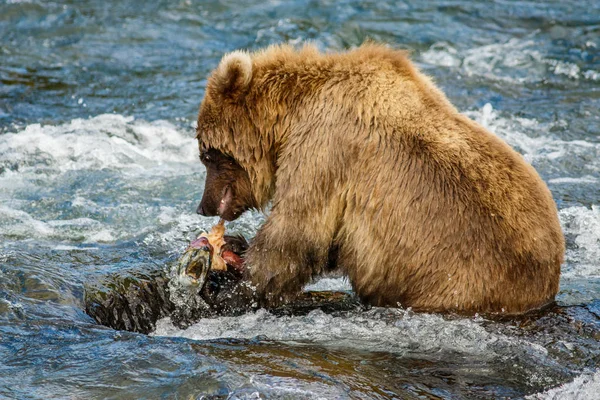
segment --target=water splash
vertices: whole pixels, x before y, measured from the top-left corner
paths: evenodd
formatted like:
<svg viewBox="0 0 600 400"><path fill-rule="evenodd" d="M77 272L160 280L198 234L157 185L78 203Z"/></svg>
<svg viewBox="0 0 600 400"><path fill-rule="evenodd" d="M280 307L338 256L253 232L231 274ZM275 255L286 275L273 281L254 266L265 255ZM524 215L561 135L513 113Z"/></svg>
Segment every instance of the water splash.
<svg viewBox="0 0 600 400"><path fill-rule="evenodd" d="M257 337L286 342L303 342L338 347L356 348L371 351L383 351L404 354L429 354L442 351L474 355L485 358L492 358L515 345L527 347L527 351L539 358L544 358L547 353L543 348L532 344L490 333L478 324L467 319L445 320L442 316L427 314L415 314L409 311L398 309L374 309L367 312L345 314L340 316L326 314L320 310L313 311L305 316L285 317L277 317L264 310L260 310L237 317L220 317L201 320L185 330L176 329L167 318L159 321L153 335L185 337L196 340L209 340L219 338L251 339Z"/></svg>
<svg viewBox="0 0 600 400"><path fill-rule="evenodd" d="M187 135L170 123L165 121L146 122L116 114L105 114L87 119L75 119L68 123L58 126L34 124L28 125L24 130L0 135L0 152L3 156L0 166L0 171L3 175L10 172L21 173L31 172L52 174L63 173L73 170L108 169L144 175L148 168L152 168L152 174L162 175L158 168L164 169L164 173L173 173L172 166L196 162L197 152L192 132Z"/></svg>
<svg viewBox="0 0 600 400"><path fill-rule="evenodd" d="M586 277L592 278L600 278L600 207L592 204L591 209L586 207L570 207L559 211L559 215L564 232L568 239L572 244L567 250L566 254L568 267L564 270L562 274L564 278Z"/></svg>

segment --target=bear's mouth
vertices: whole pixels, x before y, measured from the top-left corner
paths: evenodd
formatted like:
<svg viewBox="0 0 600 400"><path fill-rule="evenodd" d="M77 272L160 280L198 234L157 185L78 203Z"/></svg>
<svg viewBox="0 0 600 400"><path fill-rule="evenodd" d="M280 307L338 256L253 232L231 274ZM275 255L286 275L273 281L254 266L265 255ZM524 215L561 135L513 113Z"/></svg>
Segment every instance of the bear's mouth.
<svg viewBox="0 0 600 400"><path fill-rule="evenodd" d="M227 185L224 189L221 198L220 202L218 207L217 214L227 220L227 215L233 201L233 191L230 185Z"/></svg>

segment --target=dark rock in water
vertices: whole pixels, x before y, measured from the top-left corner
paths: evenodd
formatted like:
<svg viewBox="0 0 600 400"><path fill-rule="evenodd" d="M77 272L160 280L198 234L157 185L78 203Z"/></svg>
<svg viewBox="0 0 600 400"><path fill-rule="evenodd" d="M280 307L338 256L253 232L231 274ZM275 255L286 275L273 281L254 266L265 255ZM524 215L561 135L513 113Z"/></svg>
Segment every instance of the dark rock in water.
<svg viewBox="0 0 600 400"><path fill-rule="evenodd" d="M110 275L100 282L85 285L85 311L100 324L116 329L149 334L155 329L156 320L169 316L174 325L184 328L203 318L220 315L238 315L246 311L248 307L232 307L233 290L239 283L239 277L226 271L210 271L204 287L191 286L183 288L175 285L176 294L172 292L174 287L165 271L157 270L144 273L130 272ZM268 311L276 315L304 315L315 309L320 309L327 313L332 313L359 309L363 307L356 297L346 292L307 292L302 294L292 303Z"/></svg>
<svg viewBox="0 0 600 400"><path fill-rule="evenodd" d="M600 301L596 300L589 304L573 306L561 306L554 304L542 310L519 316L514 316L510 319L502 319L496 320L488 319L483 322L483 326L490 332L501 333L511 337L523 338L530 342L535 343L545 348L551 357L562 360L562 364L572 370L579 371L584 368L596 369L600 362Z"/></svg>
<svg viewBox="0 0 600 400"><path fill-rule="evenodd" d="M158 319L170 315L175 309L174 305L169 296L168 280L162 271L152 271L148 273L127 273L110 275L100 282L84 285L84 294L85 312L101 324L116 329L146 333L150 332L155 328L155 324Z"/></svg>

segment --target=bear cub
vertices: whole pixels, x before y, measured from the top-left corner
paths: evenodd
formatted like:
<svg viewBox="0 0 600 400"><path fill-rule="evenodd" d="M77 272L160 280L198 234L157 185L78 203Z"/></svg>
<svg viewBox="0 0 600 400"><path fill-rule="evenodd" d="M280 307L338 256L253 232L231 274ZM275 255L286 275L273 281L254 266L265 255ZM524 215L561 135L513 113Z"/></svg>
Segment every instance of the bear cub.
<svg viewBox="0 0 600 400"><path fill-rule="evenodd" d="M457 111L442 92L413 65L405 53L375 44L366 44L352 51L324 54L309 44L298 50L290 46L275 46L253 53L238 51L225 55L209 79L198 117L197 132L201 159L207 169L204 193L197 212L233 221L249 208L262 209L270 202L273 208L245 254L245 279L253 285L255 305L271 307L294 299L308 281L334 267L346 274L359 298L370 305L411 307L418 311L472 313L476 312L518 314L551 303L558 290L560 270L565 248L556 208L550 192L535 170L502 140Z"/></svg>

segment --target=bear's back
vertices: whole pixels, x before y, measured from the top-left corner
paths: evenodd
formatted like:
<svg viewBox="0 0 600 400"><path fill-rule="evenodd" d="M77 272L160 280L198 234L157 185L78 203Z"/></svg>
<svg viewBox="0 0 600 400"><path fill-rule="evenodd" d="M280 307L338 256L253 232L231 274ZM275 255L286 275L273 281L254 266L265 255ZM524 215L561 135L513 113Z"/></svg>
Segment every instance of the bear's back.
<svg viewBox="0 0 600 400"><path fill-rule="evenodd" d="M417 309L434 310L521 312L538 307L552 300L558 289L559 274L564 252L564 242L555 205L550 192L535 170L510 146L478 124L457 112L444 95L401 54L388 56L378 48L374 55L385 61L379 71L372 59L364 61L364 65L349 65L349 75L360 76L353 68L364 69L369 78L365 88L357 81L347 90L355 100L341 115L347 116L336 123L340 128L332 133L340 138L334 142L338 152L346 143L350 154L362 153L346 166L352 171L347 178L348 188L345 199L344 234L352 243L342 253L357 270L349 271L356 291L371 303L391 306L399 302ZM357 252L361 245L366 251Z"/></svg>

